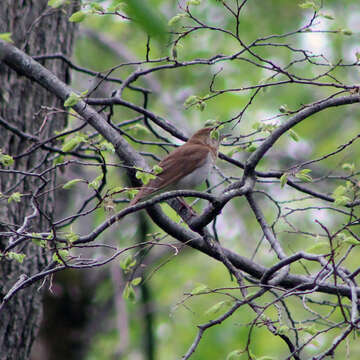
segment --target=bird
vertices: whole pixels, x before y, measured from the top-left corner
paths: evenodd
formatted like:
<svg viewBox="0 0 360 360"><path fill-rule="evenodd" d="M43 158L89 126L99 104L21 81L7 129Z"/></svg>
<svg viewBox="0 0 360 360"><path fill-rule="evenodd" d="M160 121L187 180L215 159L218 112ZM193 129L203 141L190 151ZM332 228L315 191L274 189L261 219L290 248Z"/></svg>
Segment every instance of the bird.
<svg viewBox="0 0 360 360"><path fill-rule="evenodd" d="M185 190L192 189L206 180L217 159L219 144L224 136L217 136L220 134L212 133L215 127L204 127L193 134L186 143L169 153L164 159L160 161L158 165L162 170L152 179L145 185L143 185L135 197L131 200L130 205L131 206L155 193L171 190Z"/></svg>

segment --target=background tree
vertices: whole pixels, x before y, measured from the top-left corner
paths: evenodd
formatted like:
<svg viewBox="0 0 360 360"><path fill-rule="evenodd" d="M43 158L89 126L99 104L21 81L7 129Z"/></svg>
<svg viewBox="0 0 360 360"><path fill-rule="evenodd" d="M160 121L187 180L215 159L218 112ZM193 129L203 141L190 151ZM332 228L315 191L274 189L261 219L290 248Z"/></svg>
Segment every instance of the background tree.
<svg viewBox="0 0 360 360"><path fill-rule="evenodd" d="M59 53L47 53L31 58L23 51L4 41L0 43L2 65L25 75L62 101L67 109L68 126L55 136L41 132L24 156L46 149L49 162L44 169L27 167L23 177L58 176L58 182L47 190L24 192L17 183L1 196L5 204L28 198L39 209L39 200L48 195L68 197L70 206L51 219L45 211L34 212L34 218L46 219L46 228L24 228L21 222L4 221L2 262L13 264L20 260L27 276L16 283L8 281L1 307L1 313L31 284L49 279L58 271L99 268L111 263L111 281L99 279L94 298L98 310L110 301L116 314L101 312L101 332L88 331L86 339L92 339L86 358L104 358L115 355L131 358L138 356L145 322L148 345L142 353L149 358L230 358L322 359L332 356L357 358L356 334L359 326L357 277L360 270L356 261L360 239L357 230L358 183L357 156L359 89L357 83L359 60L358 39L360 30L356 17L360 9L354 0L346 9L336 1L294 3L282 0L276 3L244 1L182 1L177 4L159 1L149 4L133 0L128 2L83 2L81 9L70 17L70 21L84 23L73 60ZM149 179L151 166L182 140L210 119L218 123L220 131L232 132L221 148L219 166L203 191L178 191L165 193L131 207L126 206L136 187ZM38 62L62 61L78 72L72 89ZM31 269L32 257L21 249L32 244L51 256L53 261L39 269ZM9 149L2 154L3 174L17 176L17 151ZM202 199L193 205L198 214L192 214L175 199L178 195ZM5 116L2 123L16 137L30 134L13 126ZM49 116L63 110L44 108L43 123L47 129ZM145 208L153 223L145 223L137 212ZM62 9L66 4L62 0L49 2L53 9Z"/></svg>
<svg viewBox="0 0 360 360"><path fill-rule="evenodd" d="M61 130L66 124L66 114L60 111L63 102L34 82L22 76L20 68L18 73L7 66L3 61L0 65L1 88L0 119L1 126L0 137L0 160L2 169L0 175L1 206L0 211L0 250L5 252L0 263L0 291L2 300L10 296L15 283L23 281L31 274L36 274L48 266L49 254L30 241L23 242L21 236L17 237L23 232L38 232L47 231L52 221L55 203L53 189L55 182L55 173L45 173L52 162L49 151L56 141L49 141L44 144L39 144L39 139L52 137L55 130ZM74 24L67 19L76 8L74 3L60 9L48 8L46 0L21 2L6 0L1 3L0 18L0 31L5 39L9 32L15 45L33 57L46 52L70 55L72 49ZM1 314L0 339L0 359L27 359L40 324L42 307L41 305L42 289L41 283L35 283L16 295ZM60 61L42 61L55 76L65 82L69 81L68 65ZM8 246L21 243L20 247L15 247L15 251L4 251ZM5 154L13 154L12 159Z"/></svg>

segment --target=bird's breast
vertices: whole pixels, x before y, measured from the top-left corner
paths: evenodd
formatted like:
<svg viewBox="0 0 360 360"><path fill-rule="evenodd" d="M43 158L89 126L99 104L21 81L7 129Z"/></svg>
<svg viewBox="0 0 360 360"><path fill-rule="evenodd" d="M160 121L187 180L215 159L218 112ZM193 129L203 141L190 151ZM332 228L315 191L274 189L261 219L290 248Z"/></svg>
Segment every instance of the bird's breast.
<svg viewBox="0 0 360 360"><path fill-rule="evenodd" d="M210 171L214 164L213 158L210 153L209 153L204 163L189 174L187 175L177 182L176 187L176 189L192 189L206 180L208 176Z"/></svg>

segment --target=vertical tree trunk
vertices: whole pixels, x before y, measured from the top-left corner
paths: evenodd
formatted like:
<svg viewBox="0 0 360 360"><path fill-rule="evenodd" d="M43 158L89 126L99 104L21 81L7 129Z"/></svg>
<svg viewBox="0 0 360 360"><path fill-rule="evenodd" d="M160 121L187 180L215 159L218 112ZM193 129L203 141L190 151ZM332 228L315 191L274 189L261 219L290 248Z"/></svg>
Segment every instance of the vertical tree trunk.
<svg viewBox="0 0 360 360"><path fill-rule="evenodd" d="M67 55L71 54L75 26L67 20L76 7L75 0L69 5L54 9L47 6L48 0L2 0L0 8L0 33L11 32L14 44L32 56L43 54L60 53ZM46 117L43 106L60 109L62 105L53 95L0 63L0 118L4 121L22 132L44 139L54 135L54 130L63 128L66 123L66 115L50 111ZM24 223L25 218L33 213L35 204L40 211L36 216L29 219L25 230L33 232L49 231L49 225L46 216L51 219L54 208L54 199L51 194L37 197L34 205L32 196L44 184L38 177L0 172L0 192L7 196L15 192L22 192L21 202L12 202L8 204L5 198L0 199L0 251L8 246L9 238L3 233L19 229ZM27 359L41 320L41 293L38 283L17 293L13 299L5 306L0 315L0 360L10 360ZM0 261L0 299L6 294L22 274L34 274L45 267L48 260L40 247L27 240L13 250L27 255L22 263L2 257ZM0 124L0 150L16 158L13 169L38 173L52 165L51 160L47 153L39 149L31 154L17 159L16 156L25 152L32 143ZM58 60L45 61L45 66L63 80L68 80L68 70L66 65ZM54 178L47 174L48 184L40 191L45 192L54 185Z"/></svg>

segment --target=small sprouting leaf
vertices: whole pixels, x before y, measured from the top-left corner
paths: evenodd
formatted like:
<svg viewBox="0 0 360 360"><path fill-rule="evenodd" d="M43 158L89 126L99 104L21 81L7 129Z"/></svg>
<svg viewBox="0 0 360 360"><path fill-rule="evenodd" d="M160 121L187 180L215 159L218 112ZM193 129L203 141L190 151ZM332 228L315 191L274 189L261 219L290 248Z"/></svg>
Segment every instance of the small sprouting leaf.
<svg viewBox="0 0 360 360"><path fill-rule="evenodd" d="M101 5L95 2L92 2L90 5L93 10L101 12L104 12L105 10Z"/></svg>
<svg viewBox="0 0 360 360"><path fill-rule="evenodd" d="M349 197L345 196L340 196L336 198L334 202L336 204L334 205L343 206L347 204L347 203L351 202L351 199Z"/></svg>
<svg viewBox="0 0 360 360"><path fill-rule="evenodd" d="M351 30L347 29L343 29L342 31L342 35L343 34L347 36L349 36L353 35L353 32Z"/></svg>
<svg viewBox="0 0 360 360"><path fill-rule="evenodd" d="M85 12L80 10L72 14L69 19L70 22L76 22L76 23L84 21L87 16L87 12L86 14Z"/></svg>
<svg viewBox="0 0 360 360"><path fill-rule="evenodd" d="M33 239L31 239L34 244L43 248L45 248L47 243L45 239L42 238L41 234L36 233L33 233L31 234L32 238Z"/></svg>
<svg viewBox="0 0 360 360"><path fill-rule="evenodd" d="M120 262L120 267L125 271L127 271L132 267L136 265L136 260L135 258L134 260L132 255L128 255L125 259Z"/></svg>
<svg viewBox="0 0 360 360"><path fill-rule="evenodd" d="M200 111L204 111L205 107L206 107L206 103L203 101L199 101L196 105L196 106Z"/></svg>
<svg viewBox="0 0 360 360"><path fill-rule="evenodd" d="M134 198L139 191L138 189L128 189L127 192L128 197L131 201Z"/></svg>
<svg viewBox="0 0 360 360"><path fill-rule="evenodd" d="M8 203L11 203L12 201L19 202L21 201L21 197L24 195L19 192L15 192L11 194L8 199Z"/></svg>
<svg viewBox="0 0 360 360"><path fill-rule="evenodd" d="M68 141L64 143L61 149L63 152L67 152L71 151L79 144L87 141L87 139L86 135L80 134L79 134L75 136Z"/></svg>
<svg viewBox="0 0 360 360"><path fill-rule="evenodd" d="M322 14L318 14L323 17L324 17L324 18L329 20L333 20L335 19L334 16L328 13L320 13Z"/></svg>
<svg viewBox="0 0 360 360"><path fill-rule="evenodd" d="M360 241L359 241L355 238L351 236L349 236L345 238L342 242L343 243L355 246L359 246L360 245Z"/></svg>
<svg viewBox="0 0 360 360"><path fill-rule="evenodd" d="M351 163L344 163L342 166L342 168L346 171L348 171L352 173L355 171L355 164L353 163L349 164Z"/></svg>
<svg viewBox="0 0 360 360"><path fill-rule="evenodd" d="M307 174L311 172L311 170L309 169L304 169L295 174L295 177L299 179L304 182L312 182L313 180L311 176Z"/></svg>
<svg viewBox="0 0 360 360"><path fill-rule="evenodd" d="M100 174L100 175L96 177L93 181L89 182L88 187L89 188L97 189L99 187L100 183L103 178L103 174Z"/></svg>
<svg viewBox="0 0 360 360"><path fill-rule="evenodd" d="M334 198L340 197L340 196L344 195L347 191L346 187L342 185L338 186L333 192L333 194L332 194Z"/></svg>
<svg viewBox="0 0 360 360"><path fill-rule="evenodd" d="M182 19L189 16L187 13L180 13L176 15L169 20L168 23L169 26L174 26L176 24Z"/></svg>
<svg viewBox="0 0 360 360"><path fill-rule="evenodd" d="M289 329L289 327L285 325L281 325L278 329L277 332L282 335L288 333Z"/></svg>
<svg viewBox="0 0 360 360"><path fill-rule="evenodd" d="M14 163L14 159L9 155L5 154L2 154L0 150L0 163L5 166L10 166Z"/></svg>
<svg viewBox="0 0 360 360"><path fill-rule="evenodd" d="M200 100L200 97L199 97L195 95L191 95L185 100L184 104L185 106L189 106L194 104Z"/></svg>
<svg viewBox="0 0 360 360"><path fill-rule="evenodd" d="M288 177L288 173L284 173L280 178L280 182L281 188L283 188L287 182Z"/></svg>
<svg viewBox="0 0 360 360"><path fill-rule="evenodd" d="M217 313L222 309L226 306L225 305L226 301L220 301L209 308L205 313L209 315L211 314L212 315Z"/></svg>
<svg viewBox="0 0 360 360"><path fill-rule="evenodd" d="M0 40L2 40L9 43L13 43L13 41L11 37L12 34L10 32L6 32L4 33L0 33Z"/></svg>
<svg viewBox="0 0 360 360"><path fill-rule="evenodd" d="M64 4L67 0L49 0L48 2L48 6L52 7L53 8L57 8Z"/></svg>
<svg viewBox="0 0 360 360"><path fill-rule="evenodd" d="M288 110L287 105L281 105L279 108L280 113L286 113L290 110Z"/></svg>
<svg viewBox="0 0 360 360"><path fill-rule="evenodd" d="M131 281L131 285L134 286L136 286L140 284L142 280L142 279L141 277L137 277L135 278Z"/></svg>
<svg viewBox="0 0 360 360"><path fill-rule="evenodd" d="M67 189L71 188L71 187L79 182L84 182L84 180L82 179L77 178L79 179L74 179L69 181L63 185L63 189Z"/></svg>
<svg viewBox="0 0 360 360"><path fill-rule="evenodd" d="M209 290L208 286L204 284L200 284L194 288L190 293L193 295L197 295L198 294Z"/></svg>
<svg viewBox="0 0 360 360"><path fill-rule="evenodd" d="M330 248L328 242L319 242L306 249L306 252L314 254L326 254L330 252Z"/></svg>
<svg viewBox="0 0 360 360"><path fill-rule="evenodd" d="M156 175L161 173L163 170L163 168L158 165L154 165L152 169L152 173L156 174Z"/></svg>
<svg viewBox="0 0 360 360"><path fill-rule="evenodd" d="M317 11L319 9L317 5L312 1L306 1L303 3L299 4L300 7L304 9L314 9L312 10Z"/></svg>
<svg viewBox="0 0 360 360"><path fill-rule="evenodd" d="M138 170L135 175L137 179L141 180L144 185L148 184L151 179L155 179L157 177L153 174L149 173L142 170Z"/></svg>
<svg viewBox="0 0 360 360"><path fill-rule="evenodd" d="M79 235L73 232L68 232L70 233L65 234L65 237L69 243L72 243L79 239Z"/></svg>
<svg viewBox="0 0 360 360"><path fill-rule="evenodd" d="M99 144L99 146L100 150L105 151L112 153L115 153L115 149L112 143L109 142L105 140L103 141Z"/></svg>
<svg viewBox="0 0 360 360"><path fill-rule="evenodd" d="M297 142L299 141L299 137L298 135L294 130L290 129L289 131L289 135L293 140Z"/></svg>
<svg viewBox="0 0 360 360"><path fill-rule="evenodd" d="M318 332L318 330L314 324L310 326L304 326L303 325L302 330L311 335L316 335Z"/></svg>
<svg viewBox="0 0 360 360"><path fill-rule="evenodd" d="M21 253L12 252L8 252L6 255L7 258L11 260L14 260L20 263L23 263L24 259L26 256L25 254Z"/></svg>
<svg viewBox="0 0 360 360"><path fill-rule="evenodd" d="M217 129L213 129L210 133L210 136L211 138L217 140L215 141L219 141L220 137L220 134L218 130Z"/></svg>
<svg viewBox="0 0 360 360"><path fill-rule="evenodd" d="M232 351L227 355L226 360L231 360L235 358L239 358L244 352L244 350L238 349Z"/></svg>
<svg viewBox="0 0 360 360"><path fill-rule="evenodd" d="M136 298L135 292L133 288L133 286L128 283L127 283L123 291L123 298L126 300L131 300L129 301L134 302Z"/></svg>
<svg viewBox="0 0 360 360"><path fill-rule="evenodd" d="M72 91L65 101L64 104L65 107L72 107L76 105L79 101L82 98L79 95L73 92Z"/></svg>
<svg viewBox="0 0 360 360"><path fill-rule="evenodd" d="M255 144L251 144L245 148L246 151L251 153L252 152L256 151L257 150L257 146Z"/></svg>
<svg viewBox="0 0 360 360"><path fill-rule="evenodd" d="M53 254L52 259L54 259L52 260L61 264L63 264L64 261L67 260L67 259L69 255L69 251L67 250L61 249L63 250L58 250L58 252Z"/></svg>
<svg viewBox="0 0 360 360"><path fill-rule="evenodd" d="M188 0L186 4L189 6L190 5L194 5L196 6L201 4L201 0Z"/></svg>

